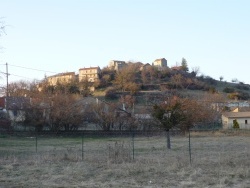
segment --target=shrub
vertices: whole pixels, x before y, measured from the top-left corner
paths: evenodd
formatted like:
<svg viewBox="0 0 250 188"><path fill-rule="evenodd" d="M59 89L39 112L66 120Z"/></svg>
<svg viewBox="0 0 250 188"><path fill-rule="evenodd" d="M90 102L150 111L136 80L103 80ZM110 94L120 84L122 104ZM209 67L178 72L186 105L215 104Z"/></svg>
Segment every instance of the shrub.
<svg viewBox="0 0 250 188"><path fill-rule="evenodd" d="M237 85L236 88L240 90L249 90L249 86L243 85Z"/></svg>
<svg viewBox="0 0 250 188"><path fill-rule="evenodd" d="M112 88L114 87L110 87L108 88L107 89L105 94L105 98L110 99L117 99L118 98L116 93L116 89Z"/></svg>
<svg viewBox="0 0 250 188"><path fill-rule="evenodd" d="M233 99L234 100L239 98L239 93L229 93L228 96L229 99Z"/></svg>
<svg viewBox="0 0 250 188"><path fill-rule="evenodd" d="M204 90L205 88L204 84L201 82L195 82L191 83L191 84L187 86L187 89L192 90Z"/></svg>
<svg viewBox="0 0 250 188"><path fill-rule="evenodd" d="M248 93L244 92L239 92L239 94L238 98L241 100L248 100L250 97Z"/></svg>
<svg viewBox="0 0 250 188"><path fill-rule="evenodd" d="M126 147L124 143L125 142L117 142L117 140L113 146L109 145L108 148L108 160L112 163L117 163L115 164L126 162L130 162L131 160L130 147L128 146Z"/></svg>
<svg viewBox="0 0 250 188"><path fill-rule="evenodd" d="M209 88L208 92L212 94L213 94L217 93L217 89L216 91L215 87L209 87Z"/></svg>
<svg viewBox="0 0 250 188"><path fill-rule="evenodd" d="M223 92L228 93L233 93L235 91L234 88L227 87L223 89Z"/></svg>
<svg viewBox="0 0 250 188"><path fill-rule="evenodd" d="M216 80L208 76L201 76L197 78L199 79L198 80L202 81L210 85L217 85L217 84Z"/></svg>
<svg viewBox="0 0 250 188"><path fill-rule="evenodd" d="M233 120L233 128L235 129L239 129L239 124L237 120L235 120L237 119Z"/></svg>

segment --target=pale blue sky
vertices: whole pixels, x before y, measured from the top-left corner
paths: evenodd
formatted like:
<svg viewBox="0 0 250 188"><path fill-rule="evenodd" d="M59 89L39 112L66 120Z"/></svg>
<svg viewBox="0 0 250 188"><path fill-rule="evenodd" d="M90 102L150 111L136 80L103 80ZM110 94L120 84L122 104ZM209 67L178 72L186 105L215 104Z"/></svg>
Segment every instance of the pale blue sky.
<svg viewBox="0 0 250 188"><path fill-rule="evenodd" d="M0 36L0 44L3 48L0 53L0 71L5 72L4 63L9 62L10 82L22 79L43 79L45 75L54 75L51 72L74 72L78 73L79 68L94 66L106 67L111 59L129 61L140 61L144 63L151 63L158 58L166 58L170 67L181 61L182 57L186 58L190 70L194 67L199 67L201 73L217 79L222 75L227 82L235 78L250 85L250 60L249 56L250 32L250 1L244 0L146 0L0 0L0 16L7 26L6 35ZM46 72L20 68L14 66L19 66L36 69L50 71ZM6 80L2 73L0 84L4 84Z"/></svg>

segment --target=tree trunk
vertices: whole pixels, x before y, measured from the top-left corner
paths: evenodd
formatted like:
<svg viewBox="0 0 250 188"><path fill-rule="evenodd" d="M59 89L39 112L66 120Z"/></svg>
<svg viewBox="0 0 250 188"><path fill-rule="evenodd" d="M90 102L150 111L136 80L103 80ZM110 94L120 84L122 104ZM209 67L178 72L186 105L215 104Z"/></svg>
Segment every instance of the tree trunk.
<svg viewBox="0 0 250 188"><path fill-rule="evenodd" d="M170 130L168 130L170 129L166 130L167 142L167 149L171 149L171 145L170 134Z"/></svg>

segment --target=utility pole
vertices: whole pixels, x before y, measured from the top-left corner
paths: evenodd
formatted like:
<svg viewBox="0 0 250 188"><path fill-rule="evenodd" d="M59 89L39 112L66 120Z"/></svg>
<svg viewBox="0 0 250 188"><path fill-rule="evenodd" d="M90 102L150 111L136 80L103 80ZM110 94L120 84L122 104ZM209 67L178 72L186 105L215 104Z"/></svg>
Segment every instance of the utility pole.
<svg viewBox="0 0 250 188"><path fill-rule="evenodd" d="M8 99L9 95L8 80L8 75L9 77L8 68L8 64L6 61L6 80L7 82L6 85L7 83L6 88L6 111L7 111L9 106L8 105L8 101L9 103Z"/></svg>

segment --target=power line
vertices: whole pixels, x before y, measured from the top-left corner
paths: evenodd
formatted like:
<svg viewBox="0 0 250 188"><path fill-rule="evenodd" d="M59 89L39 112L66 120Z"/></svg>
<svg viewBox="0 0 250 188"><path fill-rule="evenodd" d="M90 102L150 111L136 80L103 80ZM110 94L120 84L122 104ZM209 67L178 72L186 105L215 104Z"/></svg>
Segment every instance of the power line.
<svg viewBox="0 0 250 188"><path fill-rule="evenodd" d="M23 78L31 80L32 79L34 78L30 78L18 75L13 74L9 74L9 76L14 76Z"/></svg>
<svg viewBox="0 0 250 188"><path fill-rule="evenodd" d="M23 78L29 80L33 80L42 81L42 79L38 79L30 78L24 76L13 74L8 73L8 77L9 76L13 76ZM0 71L1 74L3 74L7 75L7 73L5 72Z"/></svg>
<svg viewBox="0 0 250 188"><path fill-rule="evenodd" d="M56 72L45 70L33 68L21 66L18 65L8 64L8 66L16 67L26 69L38 71L42 72L49 73L57 74L57 72ZM22 78L31 80L35 78L30 78L19 75L13 74L8 73L8 76L13 76ZM6 72L4 72L0 71L0 73L5 74L6 76ZM1 65L7 66L6 65L6 64L0 64Z"/></svg>
<svg viewBox="0 0 250 188"><path fill-rule="evenodd" d="M10 64L8 64L9 66L16 67L20 68L33 70L43 72L55 73L56 75L57 72L50 71L38 69L26 67L16 65Z"/></svg>
<svg viewBox="0 0 250 188"><path fill-rule="evenodd" d="M13 74L8 73L8 74L8 76L13 76L27 79L31 80L35 78L30 78L19 75ZM0 73L5 74L6 76L7 73L5 72L0 71Z"/></svg>

